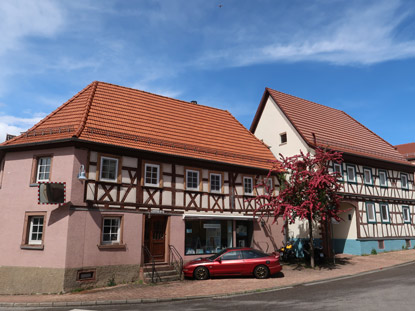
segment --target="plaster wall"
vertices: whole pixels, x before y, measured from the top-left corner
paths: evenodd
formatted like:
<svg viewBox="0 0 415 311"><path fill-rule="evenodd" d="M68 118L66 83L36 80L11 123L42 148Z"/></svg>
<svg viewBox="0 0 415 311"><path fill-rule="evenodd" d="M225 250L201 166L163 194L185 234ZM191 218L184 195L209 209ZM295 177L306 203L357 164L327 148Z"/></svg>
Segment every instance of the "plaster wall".
<svg viewBox="0 0 415 311"><path fill-rule="evenodd" d="M284 156L292 156L298 154L302 150L303 152L312 151L308 146L271 97L269 97L266 103L260 119L254 132L255 136L264 141L264 143L268 145L275 156L278 158L281 152ZM281 133L287 133L287 142L281 145L280 136Z"/></svg>
<svg viewBox="0 0 415 311"><path fill-rule="evenodd" d="M5 155L4 173L2 187L0 191L0 208L3 219L7 219L0 228L0 233L3 237L3 241L0 246L0 253L5 255L0 257L0 266L29 266L53 268L65 268L65 255L67 243L68 220L69 208L67 203L62 206L56 204L38 205L38 185L31 185L32 166L36 155L53 155L50 182L66 182L66 200L75 203L81 203L83 196L83 185L76 177L79 170L80 163L86 163L86 152L72 147L55 149L47 149L32 151L10 152ZM22 249L25 212L46 212L44 231L44 250Z"/></svg>

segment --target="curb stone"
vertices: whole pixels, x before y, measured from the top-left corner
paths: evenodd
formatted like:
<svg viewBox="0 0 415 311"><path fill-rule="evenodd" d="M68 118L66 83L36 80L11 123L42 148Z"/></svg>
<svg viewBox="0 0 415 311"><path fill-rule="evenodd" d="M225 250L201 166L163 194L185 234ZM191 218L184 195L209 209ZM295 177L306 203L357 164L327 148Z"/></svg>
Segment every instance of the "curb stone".
<svg viewBox="0 0 415 311"><path fill-rule="evenodd" d="M63 307L84 306L88 306L126 304L155 303L192 300L205 299L225 299L231 297L247 295L255 293L260 293L278 291L292 288L300 286L309 286L321 283L334 281L378 272L412 264L414 264L415 260L391 266L378 268L354 274L348 274L341 276L314 281L292 284L288 286L280 286L262 289L258 289L232 293L197 296L166 298L162 298L140 299L118 300L85 301L79 302L74 301L68 302L51 302L29 303L0 303L0 307Z"/></svg>

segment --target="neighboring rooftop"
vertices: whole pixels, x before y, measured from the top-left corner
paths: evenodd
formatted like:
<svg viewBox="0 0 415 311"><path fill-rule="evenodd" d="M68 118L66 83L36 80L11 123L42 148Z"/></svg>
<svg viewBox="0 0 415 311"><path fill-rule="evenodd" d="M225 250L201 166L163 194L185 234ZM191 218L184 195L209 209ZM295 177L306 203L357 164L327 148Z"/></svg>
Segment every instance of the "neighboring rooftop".
<svg viewBox="0 0 415 311"><path fill-rule="evenodd" d="M271 97L309 146L314 147L327 147L339 151L351 154L392 162L403 164L410 164L393 146L347 114L345 112L290 95L281 92L266 88L265 92L251 126L250 130L254 133L268 98Z"/></svg>
<svg viewBox="0 0 415 311"><path fill-rule="evenodd" d="M414 161L415 159L415 143L408 143L404 144L396 145L395 148L409 161Z"/></svg>
<svg viewBox="0 0 415 311"><path fill-rule="evenodd" d="M227 163L231 164L267 169L271 166L269 160L276 160L270 150L227 111L174 99L129 88L102 82L93 82L29 130L21 135L4 142L0 146L11 146L43 142L49 142L74 138L87 141L167 154Z"/></svg>

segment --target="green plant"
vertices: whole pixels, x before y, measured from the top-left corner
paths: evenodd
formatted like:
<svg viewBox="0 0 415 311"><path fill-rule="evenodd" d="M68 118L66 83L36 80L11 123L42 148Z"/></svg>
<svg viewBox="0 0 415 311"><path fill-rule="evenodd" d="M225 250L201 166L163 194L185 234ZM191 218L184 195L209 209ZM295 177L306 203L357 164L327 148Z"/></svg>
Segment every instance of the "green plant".
<svg viewBox="0 0 415 311"><path fill-rule="evenodd" d="M371 253L373 255L377 255L377 252L375 248L372 248Z"/></svg>
<svg viewBox="0 0 415 311"><path fill-rule="evenodd" d="M360 256L369 256L369 254L364 253Z"/></svg>
<svg viewBox="0 0 415 311"><path fill-rule="evenodd" d="M115 276L113 275L112 277L108 279L107 286L112 287L110 286L115 286L116 284L115 280Z"/></svg>

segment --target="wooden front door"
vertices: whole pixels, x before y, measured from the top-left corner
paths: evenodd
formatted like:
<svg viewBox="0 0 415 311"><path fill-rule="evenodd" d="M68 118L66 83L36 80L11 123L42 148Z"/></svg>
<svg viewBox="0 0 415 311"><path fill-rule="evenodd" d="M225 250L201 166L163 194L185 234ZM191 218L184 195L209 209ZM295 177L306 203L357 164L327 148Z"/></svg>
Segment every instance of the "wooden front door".
<svg viewBox="0 0 415 311"><path fill-rule="evenodd" d="M167 216L151 215L151 217L146 215L145 228L145 245L148 249L156 262L161 262L165 261L166 228L167 220ZM149 262L150 258L145 254L145 262Z"/></svg>

